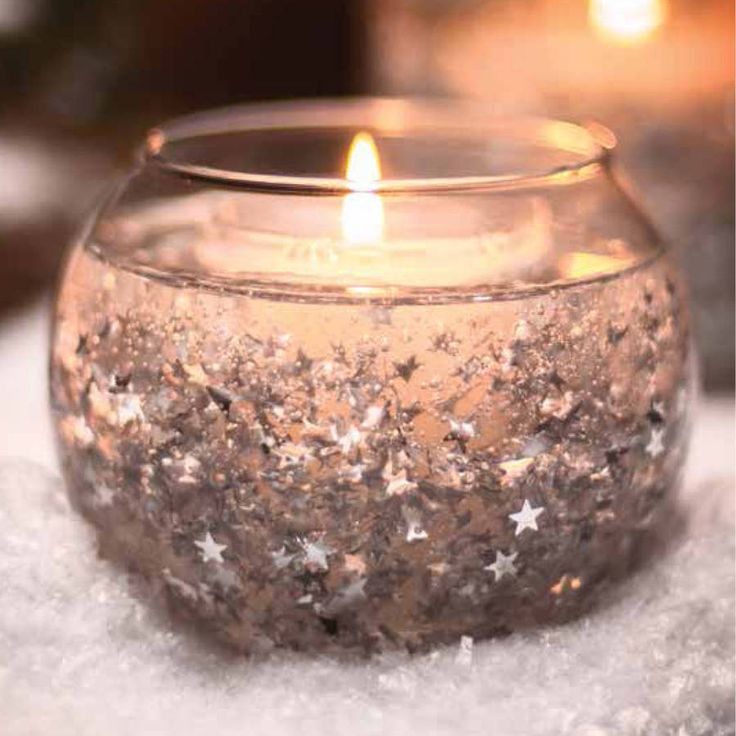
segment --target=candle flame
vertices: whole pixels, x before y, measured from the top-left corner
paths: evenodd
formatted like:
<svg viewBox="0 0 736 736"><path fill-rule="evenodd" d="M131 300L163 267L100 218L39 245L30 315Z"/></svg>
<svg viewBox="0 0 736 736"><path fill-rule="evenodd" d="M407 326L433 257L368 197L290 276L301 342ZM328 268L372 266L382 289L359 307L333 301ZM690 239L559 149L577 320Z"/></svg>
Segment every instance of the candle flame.
<svg viewBox="0 0 736 736"><path fill-rule="evenodd" d="M370 191L381 177L381 171L379 154L373 137L368 132L360 132L354 136L348 153L346 169L346 178L353 184L355 189L361 191Z"/></svg>
<svg viewBox="0 0 736 736"><path fill-rule="evenodd" d="M381 177L380 159L376 145L371 135L366 132L360 132L354 137L349 150L346 167L346 178L353 192L344 196L342 208L342 229L344 240L351 245L363 245L378 242L382 238L384 221L383 204L380 195L372 193Z"/></svg>
<svg viewBox="0 0 736 736"><path fill-rule="evenodd" d="M591 23L606 39L621 43L635 43L643 41L650 37L664 22L667 14L666 0L590 0L589 7L589 17Z"/></svg>

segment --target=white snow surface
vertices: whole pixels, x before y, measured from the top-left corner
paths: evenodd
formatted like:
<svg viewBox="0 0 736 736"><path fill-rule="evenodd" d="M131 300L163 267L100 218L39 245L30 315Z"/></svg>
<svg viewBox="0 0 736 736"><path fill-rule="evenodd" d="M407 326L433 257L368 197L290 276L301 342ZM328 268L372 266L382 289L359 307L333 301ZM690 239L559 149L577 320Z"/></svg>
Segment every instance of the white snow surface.
<svg viewBox="0 0 736 736"><path fill-rule="evenodd" d="M44 394L44 310L38 307L0 330L0 387L5 405L0 418L0 576L0 734L7 736L243 734L345 735L442 734L601 736L723 736L734 733L734 434L732 397L704 402L699 411L682 502L691 517L688 530L663 557L616 589L613 603L572 624L486 642L462 641L426 656L395 655L348 661L283 653L260 661L229 657L173 626L139 594L133 580L97 557L91 528L69 508L52 454Z"/></svg>

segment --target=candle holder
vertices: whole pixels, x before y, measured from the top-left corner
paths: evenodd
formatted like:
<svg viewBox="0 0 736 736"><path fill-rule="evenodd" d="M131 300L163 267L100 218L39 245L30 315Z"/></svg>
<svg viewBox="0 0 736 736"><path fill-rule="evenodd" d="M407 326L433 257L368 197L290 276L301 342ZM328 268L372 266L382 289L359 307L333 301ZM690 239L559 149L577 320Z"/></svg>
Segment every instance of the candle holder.
<svg viewBox="0 0 736 736"><path fill-rule="evenodd" d="M463 636L486 637L575 616L640 559L655 526L673 519L668 503L684 456L690 370L687 310L676 271L654 231L611 172L612 134L547 120L500 120L460 103L366 100L243 107L181 119L151 131L133 173L103 203L68 258L58 297L51 353L51 397L66 481L73 502L97 528L102 553L143 573L181 610L242 651L425 648Z"/></svg>

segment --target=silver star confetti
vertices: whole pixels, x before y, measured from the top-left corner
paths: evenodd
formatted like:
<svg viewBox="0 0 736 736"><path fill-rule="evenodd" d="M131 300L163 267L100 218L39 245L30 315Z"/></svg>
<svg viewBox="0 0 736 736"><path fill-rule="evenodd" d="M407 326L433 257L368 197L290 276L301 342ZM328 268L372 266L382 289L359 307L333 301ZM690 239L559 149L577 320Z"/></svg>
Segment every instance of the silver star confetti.
<svg viewBox="0 0 736 736"><path fill-rule="evenodd" d="M663 440L665 432L664 429L654 427L651 431L650 439L645 449L648 455L653 458L656 458L663 453L665 448Z"/></svg>
<svg viewBox="0 0 736 736"><path fill-rule="evenodd" d="M484 567L485 570L494 572L495 581L499 581L504 575L516 576L517 570L514 563L518 555L518 551L506 556L501 550L496 552L496 558L494 562Z"/></svg>
<svg viewBox="0 0 736 736"><path fill-rule="evenodd" d="M523 504L521 510L515 513L509 514L509 518L517 524L515 535L518 536L526 529L538 531L537 521L537 517L544 512L544 507L532 507L527 498Z"/></svg>
<svg viewBox="0 0 736 736"><path fill-rule="evenodd" d="M228 548L226 545L218 544L214 539L208 530L203 540L194 540L194 544L199 548L203 562L210 562L223 563L222 551Z"/></svg>
<svg viewBox="0 0 736 736"><path fill-rule="evenodd" d="M328 558L334 551L322 541L312 542L305 540L300 540L304 555L304 563L307 568L315 569L325 571L329 569Z"/></svg>

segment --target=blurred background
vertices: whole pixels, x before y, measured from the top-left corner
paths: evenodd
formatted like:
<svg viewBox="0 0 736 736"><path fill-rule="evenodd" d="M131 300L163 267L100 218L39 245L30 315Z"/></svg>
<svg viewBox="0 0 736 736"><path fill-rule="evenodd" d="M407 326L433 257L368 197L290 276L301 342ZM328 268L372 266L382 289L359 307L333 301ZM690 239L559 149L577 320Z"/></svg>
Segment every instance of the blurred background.
<svg viewBox="0 0 736 736"><path fill-rule="evenodd" d="M260 99L367 94L460 95L484 100L502 112L518 112L604 122L619 135L621 164L661 230L674 245L691 283L706 390L733 391L734 363L734 5L731 0L310 0L0 0L0 91L4 103L0 117L0 321L51 288L65 245L107 180L129 164L131 153L148 127L168 117L203 108Z"/></svg>

